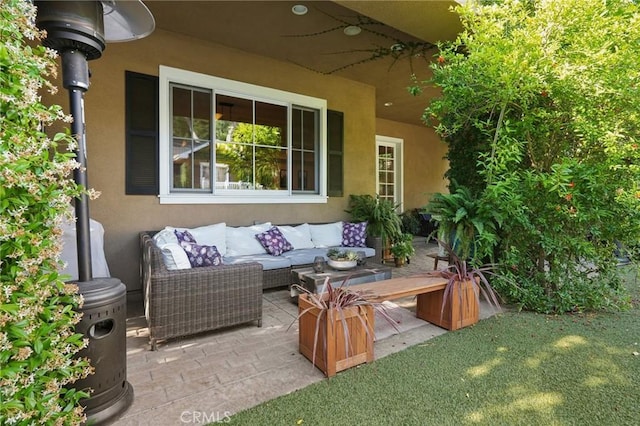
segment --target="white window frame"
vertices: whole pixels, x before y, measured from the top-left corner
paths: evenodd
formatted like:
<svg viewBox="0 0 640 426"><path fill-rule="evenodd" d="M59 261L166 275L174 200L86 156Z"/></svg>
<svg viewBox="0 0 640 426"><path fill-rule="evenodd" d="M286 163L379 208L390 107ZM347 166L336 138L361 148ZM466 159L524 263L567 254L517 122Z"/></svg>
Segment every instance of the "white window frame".
<svg viewBox="0 0 640 426"><path fill-rule="evenodd" d="M326 131L327 123L327 101L322 99L213 76L160 65L159 70L159 196L160 204L248 204L327 203L326 185L327 177L327 163L326 159L327 139ZM253 193L216 194L205 192L171 192L171 130L170 83L178 83L212 90L214 95L220 93L250 96L287 104L290 110L292 105L316 109L320 111L318 164L319 174L317 194L294 192L290 189L286 191L273 191L273 193ZM289 113L287 135L292 136L290 111ZM291 149L290 139L287 146Z"/></svg>
<svg viewBox="0 0 640 426"><path fill-rule="evenodd" d="M380 185L379 178L379 159L378 155L379 151L379 146L389 146L394 148L396 153L394 171L395 173L394 184L394 202L399 205L399 209L402 210L403 206L404 198L403 199L404 191L404 140L400 138L376 135L376 142L375 146L376 152L376 193L378 190Z"/></svg>

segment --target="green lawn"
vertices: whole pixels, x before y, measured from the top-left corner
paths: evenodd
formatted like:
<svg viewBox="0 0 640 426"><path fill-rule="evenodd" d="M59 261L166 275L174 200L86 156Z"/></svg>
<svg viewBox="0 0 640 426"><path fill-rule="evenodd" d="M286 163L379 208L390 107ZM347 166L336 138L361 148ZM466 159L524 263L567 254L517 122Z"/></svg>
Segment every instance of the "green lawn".
<svg viewBox="0 0 640 426"><path fill-rule="evenodd" d="M506 313L457 332L452 332L363 366L343 372L332 378L242 412L232 417L231 424L252 425L540 425L640 425L640 288L635 274L629 272L629 284L634 300L634 308L626 312L552 316L529 313Z"/></svg>

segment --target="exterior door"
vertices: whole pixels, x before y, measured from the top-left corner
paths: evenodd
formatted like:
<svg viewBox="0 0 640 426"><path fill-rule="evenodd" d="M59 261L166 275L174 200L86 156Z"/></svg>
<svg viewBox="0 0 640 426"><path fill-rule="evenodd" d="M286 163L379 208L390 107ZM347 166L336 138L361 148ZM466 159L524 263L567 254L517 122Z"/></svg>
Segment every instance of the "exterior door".
<svg viewBox="0 0 640 426"><path fill-rule="evenodd" d="M377 168L376 172L377 180L376 186L378 195L383 199L387 199L395 204L402 204L403 200L402 182L403 178L402 169L403 139L380 136L376 136L377 162Z"/></svg>

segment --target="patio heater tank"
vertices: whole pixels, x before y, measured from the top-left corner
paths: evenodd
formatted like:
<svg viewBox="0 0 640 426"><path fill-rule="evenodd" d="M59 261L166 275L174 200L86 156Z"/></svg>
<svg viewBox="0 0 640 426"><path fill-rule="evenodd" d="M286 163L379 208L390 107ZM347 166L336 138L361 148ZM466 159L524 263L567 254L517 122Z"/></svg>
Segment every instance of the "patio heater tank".
<svg viewBox="0 0 640 426"><path fill-rule="evenodd" d="M48 32L43 44L59 52L61 56L63 87L68 90L70 110L73 120L71 131L77 142L76 158L81 167L74 171L74 181L88 189L84 113L84 93L89 89L89 75L88 60L98 59L105 48L105 41L124 41L138 39L151 33L155 26L153 17L142 1L34 1L37 11L36 26ZM93 392L90 397L80 402L85 408L88 423L98 425L114 419L128 409L133 400L133 389L126 379L126 286L116 278L93 278L91 266L90 235L90 220L87 194L75 199L79 291L84 296L83 317L75 329L87 338L90 344L77 355L89 358L95 372L85 379L76 382L73 386L78 389L92 388Z"/></svg>

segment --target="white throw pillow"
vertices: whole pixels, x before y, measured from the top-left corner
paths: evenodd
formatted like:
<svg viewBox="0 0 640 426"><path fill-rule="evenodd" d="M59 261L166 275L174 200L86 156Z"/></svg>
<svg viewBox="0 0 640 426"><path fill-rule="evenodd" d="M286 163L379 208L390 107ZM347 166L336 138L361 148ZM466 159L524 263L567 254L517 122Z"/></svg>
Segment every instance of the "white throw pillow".
<svg viewBox="0 0 640 426"><path fill-rule="evenodd" d="M198 245L216 246L217 249L221 256L225 256L227 251L226 240L226 223L222 222L216 224L203 226L195 228L187 229L195 239Z"/></svg>
<svg viewBox="0 0 640 426"><path fill-rule="evenodd" d="M179 244L171 243L167 243L160 247L165 265L168 270L190 269L191 267L188 257L184 250Z"/></svg>
<svg viewBox="0 0 640 426"><path fill-rule="evenodd" d="M154 241L159 248L161 248L166 244L178 244L178 241L174 231L176 228L168 226L162 230L157 233L152 237Z"/></svg>
<svg viewBox="0 0 640 426"><path fill-rule="evenodd" d="M266 252L260 241L256 238L256 234L264 232L271 228L271 223L267 222L262 224L244 227L226 227L226 255L231 257L236 256L260 254L265 254Z"/></svg>
<svg viewBox="0 0 640 426"><path fill-rule="evenodd" d="M315 247L330 247L341 246L343 237L342 233L343 227L342 221L333 223L317 225L311 224L309 225L310 229L311 237Z"/></svg>
<svg viewBox="0 0 640 426"><path fill-rule="evenodd" d="M295 227L291 226L277 226L278 228L286 239L292 245L294 249L301 249L314 248L314 244L312 240L310 231L309 224L305 223L306 224L299 225Z"/></svg>

